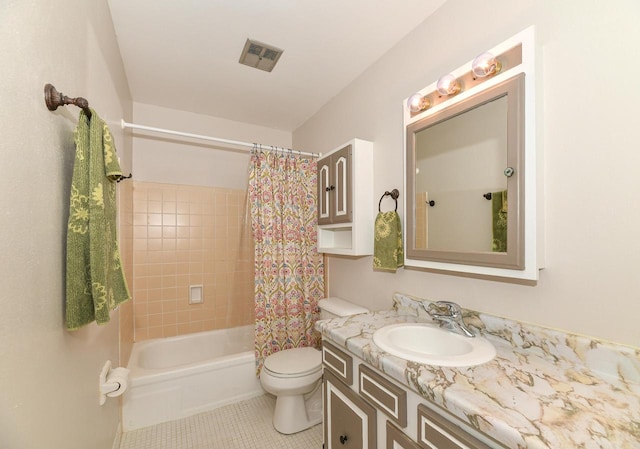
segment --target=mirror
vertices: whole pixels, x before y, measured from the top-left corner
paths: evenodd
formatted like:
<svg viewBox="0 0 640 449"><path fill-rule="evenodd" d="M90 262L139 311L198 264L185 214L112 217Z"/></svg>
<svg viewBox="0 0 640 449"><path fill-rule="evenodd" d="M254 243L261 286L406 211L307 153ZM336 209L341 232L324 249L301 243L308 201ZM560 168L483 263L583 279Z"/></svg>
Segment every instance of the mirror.
<svg viewBox="0 0 640 449"><path fill-rule="evenodd" d="M520 74L450 107L407 126L407 202L414 206L407 218L407 256L420 259L521 269L524 263L522 243L523 210L520 206L523 177L524 74Z"/></svg>
<svg viewBox="0 0 640 449"><path fill-rule="evenodd" d="M472 60L452 72L461 89L452 95L439 94L437 81L416 93L425 100L414 104L415 95L404 100L405 150L405 266L448 274L461 274L503 281L536 282L543 263L543 240L542 153L536 146L536 91L538 83L536 79L534 27L530 27L489 50L501 64L497 72L484 77L473 74Z"/></svg>
<svg viewBox="0 0 640 449"><path fill-rule="evenodd" d="M419 249L469 251L489 251L506 252L506 224L504 218L508 217L499 209L495 213L492 209L493 200L506 200L507 180L503 173L504 167L508 165L507 150L507 97L501 96L437 123L417 130L414 135L416 167L415 183L416 199L416 231L415 246Z"/></svg>
<svg viewBox="0 0 640 449"><path fill-rule="evenodd" d="M414 205L407 212L407 256L416 259L517 269L524 268L523 227L523 211L520 205L524 202L521 175L524 158L524 74L520 74L407 126L407 205Z"/></svg>

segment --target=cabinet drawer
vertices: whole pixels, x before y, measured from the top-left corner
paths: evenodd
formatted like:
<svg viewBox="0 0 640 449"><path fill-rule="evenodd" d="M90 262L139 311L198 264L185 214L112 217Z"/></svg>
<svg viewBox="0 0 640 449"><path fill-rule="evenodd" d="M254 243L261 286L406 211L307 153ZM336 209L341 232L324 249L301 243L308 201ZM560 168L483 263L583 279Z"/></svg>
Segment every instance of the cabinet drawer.
<svg viewBox="0 0 640 449"><path fill-rule="evenodd" d="M399 425L406 428L407 422L407 393L402 389L380 375L370 368L364 365L360 365L359 370L359 393L370 403L385 413Z"/></svg>
<svg viewBox="0 0 640 449"><path fill-rule="evenodd" d="M353 384L353 362L352 357L347 354L330 343L323 341L322 350L322 356L325 367L328 368L345 383L350 386Z"/></svg>
<svg viewBox="0 0 640 449"><path fill-rule="evenodd" d="M420 449L417 443L413 441L405 434L399 429L390 422L386 420L386 449Z"/></svg>
<svg viewBox="0 0 640 449"><path fill-rule="evenodd" d="M503 448L497 442L491 447L454 423L446 419L437 413L422 404L418 404L418 442L420 446L426 449L433 449L434 447L440 449L482 449Z"/></svg>

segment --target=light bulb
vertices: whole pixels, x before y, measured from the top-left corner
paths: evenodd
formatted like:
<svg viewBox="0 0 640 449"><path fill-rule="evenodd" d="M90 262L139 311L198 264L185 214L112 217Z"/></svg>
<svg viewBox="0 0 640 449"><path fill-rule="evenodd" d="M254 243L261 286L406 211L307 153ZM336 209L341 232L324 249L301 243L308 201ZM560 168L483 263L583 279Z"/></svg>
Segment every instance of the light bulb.
<svg viewBox="0 0 640 449"><path fill-rule="evenodd" d="M429 107L430 103L428 98L424 97L421 93L415 93L409 97L407 101L407 107L409 108L410 112L415 113L420 112L425 110Z"/></svg>
<svg viewBox="0 0 640 449"><path fill-rule="evenodd" d="M457 80L451 73L447 75L443 76L438 80L436 88L438 92L442 95L454 95L460 91L460 85Z"/></svg>
<svg viewBox="0 0 640 449"><path fill-rule="evenodd" d="M472 63L472 70L474 74L478 77L485 77L499 72L501 68L501 64L491 53L485 52L474 59Z"/></svg>

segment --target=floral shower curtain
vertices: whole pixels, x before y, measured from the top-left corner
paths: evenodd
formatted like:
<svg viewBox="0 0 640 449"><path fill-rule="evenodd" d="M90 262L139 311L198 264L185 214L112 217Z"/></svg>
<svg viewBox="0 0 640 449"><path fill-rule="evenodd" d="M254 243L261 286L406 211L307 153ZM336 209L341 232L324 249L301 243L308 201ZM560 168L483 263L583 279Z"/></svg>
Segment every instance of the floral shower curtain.
<svg viewBox="0 0 640 449"><path fill-rule="evenodd" d="M316 225L317 221L316 191L317 171L315 162L311 159L272 151L268 152L253 151L249 179L249 198L251 209L252 227L255 245L255 349L258 374L267 355L286 349L301 347L319 347L319 337L313 326L318 317L318 301L324 295L324 269L322 256L317 253Z"/></svg>

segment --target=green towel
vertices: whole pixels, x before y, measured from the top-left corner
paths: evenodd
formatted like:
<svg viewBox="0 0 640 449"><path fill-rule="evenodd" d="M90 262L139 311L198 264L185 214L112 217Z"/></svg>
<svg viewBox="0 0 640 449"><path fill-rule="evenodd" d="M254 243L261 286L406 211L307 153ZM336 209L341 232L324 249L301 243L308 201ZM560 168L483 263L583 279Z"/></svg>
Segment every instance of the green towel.
<svg viewBox="0 0 640 449"><path fill-rule="evenodd" d="M505 189L504 191L492 193L492 228L493 232L492 249L493 252L507 252L507 213L508 209L507 196L507 192Z"/></svg>
<svg viewBox="0 0 640 449"><path fill-rule="evenodd" d="M388 212L379 212L375 220L374 249L373 265L374 269L395 272L398 267L402 267L404 263L402 235L402 228L399 215L393 210Z"/></svg>
<svg viewBox="0 0 640 449"><path fill-rule="evenodd" d="M117 305L130 299L118 248L116 228L116 182L122 175L111 133L105 122L92 110L91 120L81 111L74 135L76 150L70 198L70 208L67 235L66 308L66 327L70 330L75 330L95 320L99 325L110 321L110 313Z"/></svg>

